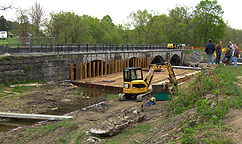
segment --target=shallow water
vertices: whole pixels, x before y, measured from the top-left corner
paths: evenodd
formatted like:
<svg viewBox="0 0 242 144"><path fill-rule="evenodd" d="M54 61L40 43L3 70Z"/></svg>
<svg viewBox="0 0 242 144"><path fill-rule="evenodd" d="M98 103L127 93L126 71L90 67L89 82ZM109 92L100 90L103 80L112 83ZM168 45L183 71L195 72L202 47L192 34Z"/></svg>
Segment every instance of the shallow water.
<svg viewBox="0 0 242 144"><path fill-rule="evenodd" d="M105 90L96 89L88 88L80 88L80 96L78 99L59 105L58 109L54 110L51 110L45 113L40 113L42 114L55 115L64 115L83 108L87 107L91 105L96 104L103 101L107 98L108 95L113 94L118 94L118 92L117 91ZM5 119L5 121L4 122L0 124L0 132L6 132L12 130L16 130L14 129L20 128L24 125L31 125L40 122L44 121L43 120L25 119Z"/></svg>

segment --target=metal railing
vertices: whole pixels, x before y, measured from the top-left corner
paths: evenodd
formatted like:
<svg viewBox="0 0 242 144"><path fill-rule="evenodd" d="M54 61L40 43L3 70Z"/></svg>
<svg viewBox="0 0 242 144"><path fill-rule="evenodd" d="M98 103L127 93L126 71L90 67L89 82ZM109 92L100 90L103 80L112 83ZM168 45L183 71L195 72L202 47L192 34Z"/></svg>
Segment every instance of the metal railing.
<svg viewBox="0 0 242 144"><path fill-rule="evenodd" d="M136 51L153 50L170 49L163 45L131 45L111 44L51 44L31 45L27 45L14 44L10 45L4 45L0 46L3 51L11 54L18 53L65 53L70 53L89 52L105 52L124 51Z"/></svg>

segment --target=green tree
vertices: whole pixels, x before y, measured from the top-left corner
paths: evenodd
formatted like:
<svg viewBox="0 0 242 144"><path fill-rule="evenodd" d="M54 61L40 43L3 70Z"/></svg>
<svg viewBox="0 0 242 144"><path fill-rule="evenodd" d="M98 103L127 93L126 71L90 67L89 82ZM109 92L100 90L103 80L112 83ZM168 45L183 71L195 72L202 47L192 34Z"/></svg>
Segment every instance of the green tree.
<svg viewBox="0 0 242 144"><path fill-rule="evenodd" d="M203 39L204 45L207 43L208 39L218 40L222 38L223 38L226 25L222 17L224 12L222 9L221 5L219 5L217 0L212 0L214 1L208 0L203 0L198 4L196 5L195 10L196 30L196 31L201 37Z"/></svg>
<svg viewBox="0 0 242 144"><path fill-rule="evenodd" d="M153 27L153 23L154 23L156 17L152 17L156 15L156 13L152 11L154 13L149 13L147 9L143 10L144 11L139 10L135 13L136 12L132 12L128 17L129 20L130 18L131 24L137 31L138 33L139 44L143 44L143 39L145 40L145 44L147 44L149 37L150 31L151 31ZM143 36L144 34L144 38Z"/></svg>
<svg viewBox="0 0 242 144"><path fill-rule="evenodd" d="M5 16L1 16L0 19L0 31L8 31L7 22L5 18L3 17Z"/></svg>
<svg viewBox="0 0 242 144"><path fill-rule="evenodd" d="M175 8L169 11L169 14L172 20L172 24L171 25L173 28L173 30L171 34L171 42L176 43L185 43L189 42L192 36L192 31L193 25L192 21L193 17L193 14L190 7L186 6L185 7L181 6L176 6Z"/></svg>
<svg viewBox="0 0 242 144"><path fill-rule="evenodd" d="M55 14L54 12L50 13L51 18L48 24L47 25L48 31L48 35L51 36L55 37L56 43L77 43L77 39L79 38L79 32L80 27L79 24L80 20L79 16L72 12L65 12L61 11L61 12Z"/></svg>
<svg viewBox="0 0 242 144"><path fill-rule="evenodd" d="M156 16L156 18L154 22L154 27L151 32L150 34L150 38L149 43L152 44L156 44L161 45L162 43L170 41L171 35L170 33L172 32L171 22L171 18L165 14L161 14L163 15Z"/></svg>

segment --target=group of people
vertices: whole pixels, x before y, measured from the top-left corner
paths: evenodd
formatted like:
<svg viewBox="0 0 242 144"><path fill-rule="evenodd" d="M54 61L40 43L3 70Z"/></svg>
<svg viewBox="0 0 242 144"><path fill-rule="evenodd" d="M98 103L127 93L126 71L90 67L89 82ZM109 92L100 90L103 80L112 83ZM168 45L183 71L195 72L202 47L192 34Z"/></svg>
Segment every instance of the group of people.
<svg viewBox="0 0 242 144"><path fill-rule="evenodd" d="M210 64L210 60L211 58L211 63L214 64L214 61L213 56L215 50L216 52L216 57L215 64L219 64L220 62L222 50L222 41L218 42L220 43L215 46L214 44L213 44L211 39L209 39L209 43L206 46L205 51L207 55L207 60L208 64ZM222 60L222 62L223 64L227 57L228 61L228 65L231 65L232 60L234 63L234 69L238 68L237 67L237 62L240 52L238 45L239 44L233 44L231 40L228 45L228 47L226 51L225 55Z"/></svg>

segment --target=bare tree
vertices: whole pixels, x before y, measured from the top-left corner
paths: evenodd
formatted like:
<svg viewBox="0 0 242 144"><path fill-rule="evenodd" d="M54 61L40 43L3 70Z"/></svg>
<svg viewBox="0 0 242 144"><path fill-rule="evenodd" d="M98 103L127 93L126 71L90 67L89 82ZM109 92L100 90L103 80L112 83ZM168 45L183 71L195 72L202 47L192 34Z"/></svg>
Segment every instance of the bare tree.
<svg viewBox="0 0 242 144"><path fill-rule="evenodd" d="M16 13L17 17L17 22L19 23L18 32L19 36L22 37L26 37L29 35L27 34L29 23L27 14L27 10L22 9L18 9L16 12L18 13Z"/></svg>
<svg viewBox="0 0 242 144"><path fill-rule="evenodd" d="M43 8L40 4L40 3L35 2L31 7L29 13L31 21L31 23L32 23L34 27L33 31L35 36L39 36L40 28L42 23L45 19L45 13Z"/></svg>

